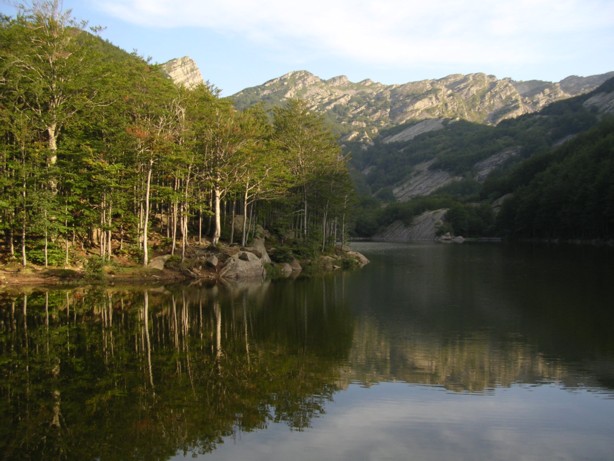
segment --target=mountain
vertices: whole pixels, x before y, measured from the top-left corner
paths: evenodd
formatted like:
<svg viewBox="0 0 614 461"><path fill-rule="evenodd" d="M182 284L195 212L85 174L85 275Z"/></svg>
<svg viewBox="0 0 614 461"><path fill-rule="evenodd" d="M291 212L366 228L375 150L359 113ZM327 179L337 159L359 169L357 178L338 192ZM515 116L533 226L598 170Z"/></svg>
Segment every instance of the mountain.
<svg viewBox="0 0 614 461"><path fill-rule="evenodd" d="M200 71L196 63L190 57L179 58L173 59L161 65L162 69L176 84L191 88L204 83L204 80Z"/></svg>
<svg viewBox="0 0 614 461"><path fill-rule="evenodd" d="M501 79L481 73L465 75L455 74L442 78L401 84L387 85L368 80L355 83L342 76L324 80L306 71L295 71L255 87L245 89L231 97L238 108L244 108L261 101L268 106L278 105L288 98L300 98L306 100L314 110L324 113L335 123L344 141L359 141L369 143L384 129L416 121L428 119L457 119L483 124L495 125L504 120L535 112L554 102L589 92L613 76L614 72L590 77L570 77L556 83L535 80L519 82L507 78Z"/></svg>
<svg viewBox="0 0 614 461"><path fill-rule="evenodd" d="M373 194L379 201L363 200L358 235L367 236L375 234L381 239L405 240L415 238L417 232L432 237L443 230L471 236L501 235L519 238L602 240L614 240L614 184L610 179L614 173L614 141L612 136L614 125L614 77L590 93L553 103L538 112L503 121L495 127L462 121L440 120L438 129L406 139L397 135L417 129L429 120L383 131L371 147L354 149L352 161L357 171L354 179L364 194ZM429 224L430 230L425 232L425 223Z"/></svg>
<svg viewBox="0 0 614 461"><path fill-rule="evenodd" d="M361 172L371 192L380 194L384 191L398 201L406 201L415 197L429 195L441 188L463 181L465 185L473 183L475 189L495 172L503 170L536 154L563 144L598 123L601 115L614 113L614 78L589 93L553 103L537 112L501 122L496 126L491 126L459 120L439 119L425 120L385 130L367 149L355 149L353 155L354 166Z"/></svg>

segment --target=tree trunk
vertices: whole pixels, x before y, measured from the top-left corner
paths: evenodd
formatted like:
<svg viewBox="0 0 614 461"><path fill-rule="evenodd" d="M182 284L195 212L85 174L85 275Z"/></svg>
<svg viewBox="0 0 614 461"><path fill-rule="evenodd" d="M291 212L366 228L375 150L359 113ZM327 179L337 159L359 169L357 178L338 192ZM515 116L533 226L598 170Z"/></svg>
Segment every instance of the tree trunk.
<svg viewBox="0 0 614 461"><path fill-rule="evenodd" d="M106 251L105 249L106 239L104 236L105 231L106 213L106 198L103 193L102 201L100 205L100 223L99 221L100 229L99 250L99 254L102 259L105 259Z"/></svg>
<svg viewBox="0 0 614 461"><path fill-rule="evenodd" d="M248 222L247 218L248 206L248 189L247 186L244 193L243 202L243 218L242 241L242 246L246 246L247 242L247 232Z"/></svg>
<svg viewBox="0 0 614 461"><path fill-rule="evenodd" d="M304 191L304 201L303 220L304 218L303 225L303 237L305 241L307 240L308 230L307 217L308 207L307 194L307 190L305 186Z"/></svg>
<svg viewBox="0 0 614 461"><path fill-rule="evenodd" d="M65 267L69 267L69 249L68 228L68 208L66 205L65 210L65 221L64 225L65 231Z"/></svg>
<svg viewBox="0 0 614 461"><path fill-rule="evenodd" d="M172 226L172 231L171 229L172 237L172 243L171 254L174 255L175 253L177 238L177 227L179 219L178 220L179 210L179 204L177 198L173 198L172 213L172 220L171 218ZM176 195L179 188L179 180L176 176L174 186L174 192Z"/></svg>
<svg viewBox="0 0 614 461"><path fill-rule="evenodd" d="M11 257L15 257L15 251L14 232L12 226L9 230L9 237L10 253Z"/></svg>
<svg viewBox="0 0 614 461"><path fill-rule="evenodd" d="M49 156L48 159L48 166L54 166L57 162L57 123L52 123L47 127Z"/></svg>
<svg viewBox="0 0 614 461"><path fill-rule="evenodd" d="M45 225L44 234L44 266L48 268L48 213L46 209L44 212L44 221L45 219L44 227Z"/></svg>
<svg viewBox="0 0 614 461"><path fill-rule="evenodd" d="M187 246L188 234L188 220L189 218L187 212L186 213L184 209L184 213L181 218L181 222L182 242L182 262L185 258L186 250Z"/></svg>
<svg viewBox="0 0 614 461"><path fill-rule="evenodd" d="M327 228L328 206L328 201L327 203L323 214L322 225L322 250L320 251L324 252L326 248L327 234Z"/></svg>
<svg viewBox="0 0 614 461"><path fill-rule="evenodd" d="M230 244L234 243L235 224L236 208L236 199L232 199L231 223Z"/></svg>
<svg viewBox="0 0 614 461"><path fill-rule="evenodd" d="M203 220L202 205L200 205L199 208L199 214L198 229L199 227L198 234L198 239L199 245L202 245L202 236Z"/></svg>
<svg viewBox="0 0 614 461"><path fill-rule="evenodd" d="M22 266L25 267L27 266L26 240L27 232L27 188L25 179L24 177L22 189L23 207L23 213L21 239Z"/></svg>
<svg viewBox="0 0 614 461"><path fill-rule="evenodd" d="M146 188L145 195L145 206L143 224L143 265L147 266L149 261L148 248L148 227L150 208L150 198L151 182L153 167L153 158L149 162L149 168L147 174Z"/></svg>
<svg viewBox="0 0 614 461"><path fill-rule="evenodd" d="M109 209L107 221L107 225L108 241L107 245L108 253L108 259L110 260L112 256L112 224L113 208L113 204L112 199L109 203Z"/></svg>
<svg viewBox="0 0 614 461"><path fill-rule="evenodd" d="M214 187L214 210L215 224L215 228L213 236L213 245L217 245L221 236L221 191L217 183Z"/></svg>

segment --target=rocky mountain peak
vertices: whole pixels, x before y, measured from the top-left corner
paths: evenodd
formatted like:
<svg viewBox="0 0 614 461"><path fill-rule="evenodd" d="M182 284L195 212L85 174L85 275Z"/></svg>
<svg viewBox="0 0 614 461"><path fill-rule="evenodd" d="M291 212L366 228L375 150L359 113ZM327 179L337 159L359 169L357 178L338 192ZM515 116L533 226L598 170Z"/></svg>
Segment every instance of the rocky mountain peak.
<svg viewBox="0 0 614 461"><path fill-rule="evenodd" d="M186 56L185 57L173 59L163 64L162 63L162 68L167 75L175 82L175 84L184 86L188 88L192 88L205 82L197 65L191 58Z"/></svg>
<svg viewBox="0 0 614 461"><path fill-rule="evenodd" d="M326 81L326 83L332 86L342 86L351 83L348 78L348 77L344 75L340 75L332 78Z"/></svg>
<svg viewBox="0 0 614 461"><path fill-rule="evenodd" d="M449 75L442 78L399 84L387 85L369 80L354 83L343 75L324 80L307 71L295 71L256 87L248 88L232 96L237 108L244 108L259 101L272 106L282 103L286 98L300 98L306 100L312 109L328 115L336 124L344 140L369 140L374 138L381 130L411 122L434 119L460 119L472 122L495 125L503 120L538 111L550 103L591 91L607 80L612 73L589 77L570 77L560 82L530 81L519 82L508 78L502 79L483 73Z"/></svg>

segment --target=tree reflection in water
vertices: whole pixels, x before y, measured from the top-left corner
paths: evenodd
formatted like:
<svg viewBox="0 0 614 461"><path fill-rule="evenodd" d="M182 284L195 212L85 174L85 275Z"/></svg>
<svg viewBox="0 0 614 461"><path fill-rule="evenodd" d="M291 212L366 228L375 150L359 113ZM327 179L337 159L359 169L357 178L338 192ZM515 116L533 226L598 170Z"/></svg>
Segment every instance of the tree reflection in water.
<svg viewBox="0 0 614 461"><path fill-rule="evenodd" d="M293 430L302 430L324 410L324 405L337 389L339 364L349 353L352 340L351 312L335 298L334 290L316 300L300 290L270 290L267 284L253 287L231 288L85 289L49 291L3 296L0 317L1 392L2 432L0 449L5 459L165 459L179 452L208 453L225 437L237 432L265 428L271 421L287 423Z"/></svg>

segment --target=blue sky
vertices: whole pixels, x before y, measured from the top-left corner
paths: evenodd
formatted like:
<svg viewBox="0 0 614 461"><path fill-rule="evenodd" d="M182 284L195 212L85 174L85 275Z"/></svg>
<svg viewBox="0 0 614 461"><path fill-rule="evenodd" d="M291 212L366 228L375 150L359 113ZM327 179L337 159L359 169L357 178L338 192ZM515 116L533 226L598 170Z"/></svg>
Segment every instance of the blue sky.
<svg viewBox="0 0 614 461"><path fill-rule="evenodd" d="M586 76L614 71L614 0L311 0L307 2L282 0L63 0L63 8L72 10L73 17L107 28L99 35L120 47L161 63L176 57L189 56L196 61L205 79L220 89L227 96L248 87L255 86L294 70L307 70L325 79L344 74L353 82L368 78L385 84L402 83L440 77L455 73L485 72L501 78L558 81L569 75ZM14 0L0 0L0 12L14 15Z"/></svg>

